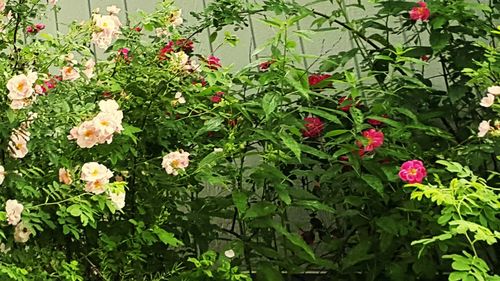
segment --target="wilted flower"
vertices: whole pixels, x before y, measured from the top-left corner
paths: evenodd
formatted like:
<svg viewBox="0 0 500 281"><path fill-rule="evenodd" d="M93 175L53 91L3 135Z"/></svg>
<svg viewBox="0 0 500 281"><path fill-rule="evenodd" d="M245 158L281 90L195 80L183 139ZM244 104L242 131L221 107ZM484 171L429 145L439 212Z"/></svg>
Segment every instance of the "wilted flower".
<svg viewBox="0 0 500 281"><path fill-rule="evenodd" d="M421 1L417 3L418 5L417 7L413 7L410 11L409 13L410 17L411 20L415 21L419 20L423 21L427 21L429 19L430 15L430 11L427 7L427 5L425 2Z"/></svg>
<svg viewBox="0 0 500 281"><path fill-rule="evenodd" d="M189 165L189 153L182 150L178 151L172 152L163 157L162 166L166 171L169 174L171 174L175 176L178 175L178 171L180 170L184 171Z"/></svg>
<svg viewBox="0 0 500 281"><path fill-rule="evenodd" d="M13 133L10 138L10 140L8 144L10 153L13 158L24 158L27 154L28 153L27 142L29 139L29 133L27 132L20 132L16 133Z"/></svg>
<svg viewBox="0 0 500 281"><path fill-rule="evenodd" d="M479 129L478 136L479 137L484 137L488 132L491 128L490 123L491 120L487 120L489 121L483 121L479 124L478 131Z"/></svg>
<svg viewBox="0 0 500 281"><path fill-rule="evenodd" d="M70 185L72 183L72 179L71 175L68 170L67 170L64 168L60 168L58 174L59 178L59 182L63 183L67 185Z"/></svg>
<svg viewBox="0 0 500 281"><path fill-rule="evenodd" d="M486 107L490 107L494 104L495 100L495 95L491 94L487 94L487 96L482 98L480 104L481 106Z"/></svg>
<svg viewBox="0 0 500 281"><path fill-rule="evenodd" d="M402 180L411 184L416 183L421 183L426 176L427 176L427 172L426 169L421 161L417 160L411 160L404 163L403 163L401 167L400 166L399 176Z"/></svg>
<svg viewBox="0 0 500 281"><path fill-rule="evenodd" d="M24 243L28 241L30 237L31 233L32 234L30 230L24 222L20 222L15 228L14 234L14 238L15 242L22 243Z"/></svg>
<svg viewBox="0 0 500 281"><path fill-rule="evenodd" d="M260 71L267 71L271 65L272 64L275 62L272 60L268 60L270 61L267 61L260 63L258 68L259 68Z"/></svg>
<svg viewBox="0 0 500 281"><path fill-rule="evenodd" d="M5 209L6 211L7 220L10 225L17 225L21 219L21 215L24 209L24 206L16 200L7 200Z"/></svg>
<svg viewBox="0 0 500 281"><path fill-rule="evenodd" d="M304 137L308 137L312 138L320 136L324 128L324 125L320 118L316 117L307 117L303 119L305 123L305 128L303 129L302 134Z"/></svg>
<svg viewBox="0 0 500 281"><path fill-rule="evenodd" d="M183 22L182 14L182 10L181 9L177 9L179 10L172 11L169 18L169 22L175 27L180 26Z"/></svg>
<svg viewBox="0 0 500 281"><path fill-rule="evenodd" d="M219 69L222 65L221 64L221 60L217 57L211 55L207 57L207 64L209 68L215 70Z"/></svg>

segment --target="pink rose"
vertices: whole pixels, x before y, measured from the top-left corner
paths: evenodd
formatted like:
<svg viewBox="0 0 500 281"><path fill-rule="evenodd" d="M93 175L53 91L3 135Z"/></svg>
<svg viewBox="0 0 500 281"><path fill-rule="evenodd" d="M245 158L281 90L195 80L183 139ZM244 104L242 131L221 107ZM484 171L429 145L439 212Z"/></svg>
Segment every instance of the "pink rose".
<svg viewBox="0 0 500 281"><path fill-rule="evenodd" d="M411 161L407 161L401 165L400 169L399 174L398 174L401 179L402 180L411 184L416 183L421 183L426 176L427 176L427 172L426 169L423 164L420 160L409 160Z"/></svg>

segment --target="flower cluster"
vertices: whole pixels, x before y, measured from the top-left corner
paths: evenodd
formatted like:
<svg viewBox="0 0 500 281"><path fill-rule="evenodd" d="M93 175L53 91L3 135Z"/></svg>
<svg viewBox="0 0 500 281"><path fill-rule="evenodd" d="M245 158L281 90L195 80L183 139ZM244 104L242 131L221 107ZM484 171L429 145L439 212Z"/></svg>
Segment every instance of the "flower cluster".
<svg viewBox="0 0 500 281"><path fill-rule="evenodd" d="M113 139L113 135L116 133L120 133L123 129L122 125L123 113L119 108L119 105L113 100L104 100L99 102L100 113L91 120L85 121L78 126L71 129L70 134L68 137L69 140L76 140L77 144L82 148L90 148L98 144L111 143Z"/></svg>
<svg viewBox="0 0 500 281"><path fill-rule="evenodd" d="M109 182L109 180L114 174L105 166L96 162L88 162L90 163L85 163L82 167L80 179L86 182L85 191L96 194L103 194L106 190L106 186Z"/></svg>
<svg viewBox="0 0 500 281"><path fill-rule="evenodd" d="M500 122L498 121L495 122L493 128L490 124L492 120L484 120L479 124L478 131L478 137L485 137L489 132L493 134L493 135L497 135L500 134ZM488 88L486 96L481 99L480 105L484 107L490 107L494 104L497 97L500 96L500 86L492 86Z"/></svg>
<svg viewBox="0 0 500 281"><path fill-rule="evenodd" d="M25 223L21 221L21 216L24 209L24 206L16 200L7 200L5 208L7 220L8 224L15 226L14 235L14 240L19 243L24 243L28 241L31 234L31 232L25 224Z"/></svg>
<svg viewBox="0 0 500 281"><path fill-rule="evenodd" d="M171 174L175 176L178 175L179 171L185 171L185 170L189 165L189 153L182 150L178 151L171 152L163 157L162 166L168 174Z"/></svg>
<svg viewBox="0 0 500 281"><path fill-rule="evenodd" d="M9 91L8 97L11 101L10 107L13 109L21 109L31 104L32 100L33 100L34 86L35 83L38 78L38 74L35 72L29 72L26 74L20 74L12 77L7 83L7 88Z"/></svg>
<svg viewBox="0 0 500 281"><path fill-rule="evenodd" d="M32 25L27 26L26 28L26 32L30 34L36 34L42 30L46 28L45 24L39 23L38 24Z"/></svg>
<svg viewBox="0 0 500 281"><path fill-rule="evenodd" d="M92 34L92 42L97 46L102 49L106 49L111 45L112 41L118 37L120 33L120 29L122 25L117 15L120 10L115 6L111 6L106 8L110 15L93 14L93 23L95 28Z"/></svg>

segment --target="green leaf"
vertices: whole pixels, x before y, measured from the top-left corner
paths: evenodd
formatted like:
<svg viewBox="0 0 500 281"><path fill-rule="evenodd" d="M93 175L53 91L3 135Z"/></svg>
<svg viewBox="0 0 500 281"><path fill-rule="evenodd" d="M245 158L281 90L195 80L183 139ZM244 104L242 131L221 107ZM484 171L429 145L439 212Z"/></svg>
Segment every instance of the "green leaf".
<svg viewBox="0 0 500 281"><path fill-rule="evenodd" d="M360 243L350 250L347 254L342 260L342 269L346 269L359 263L363 261L372 259L374 256L374 254L368 254L369 249L370 251L371 245L371 241L369 240L361 240Z"/></svg>
<svg viewBox="0 0 500 281"><path fill-rule="evenodd" d="M381 195L385 194L384 193L384 187L381 181L378 177L372 175L366 174L364 175L362 175L361 178L367 183L376 191Z"/></svg>
<svg viewBox="0 0 500 281"><path fill-rule="evenodd" d="M165 244L165 245L169 245L175 247L184 245L183 242L175 238L173 233L168 232L161 228L157 226L155 226L153 230L153 233L157 235L161 242Z"/></svg>
<svg viewBox="0 0 500 281"><path fill-rule="evenodd" d="M277 207L273 203L267 202L259 202L254 204L247 210L245 214L244 219L253 219L255 218L267 216L275 214Z"/></svg>
<svg viewBox="0 0 500 281"><path fill-rule="evenodd" d="M294 138L285 132L281 132L280 135L280 137L287 148L289 148L295 155L298 160L301 161L301 150L300 145L296 142Z"/></svg>
<svg viewBox="0 0 500 281"><path fill-rule="evenodd" d="M445 48L445 47L449 45L451 38L450 34L445 33L441 33L435 30L431 33L430 38L430 42L431 46L434 51L434 52L438 52Z"/></svg>
<svg viewBox="0 0 500 281"><path fill-rule="evenodd" d="M257 269L256 280L259 281L271 281L269 280L276 281L282 281L284 280L279 270L273 267L270 263L266 262L261 262L257 265Z"/></svg>
<svg viewBox="0 0 500 281"><path fill-rule="evenodd" d="M80 205L76 204L73 204L67 208L67 212L71 214L72 216L79 217L82 213L81 208L80 210Z"/></svg>
<svg viewBox="0 0 500 281"><path fill-rule="evenodd" d="M307 107L303 107L299 109L302 112L307 112L317 116L322 117L327 120L337 124L342 124L338 117L332 114L319 109L311 108Z"/></svg>
<svg viewBox="0 0 500 281"><path fill-rule="evenodd" d="M239 191L234 191L233 190L232 195L233 202L238 210L243 215L248 208L248 197L246 193Z"/></svg>
<svg viewBox="0 0 500 281"><path fill-rule="evenodd" d="M266 93L263 98L262 101L262 107L264 111L266 118L267 119L268 119L278 106L280 100L278 95L275 93Z"/></svg>

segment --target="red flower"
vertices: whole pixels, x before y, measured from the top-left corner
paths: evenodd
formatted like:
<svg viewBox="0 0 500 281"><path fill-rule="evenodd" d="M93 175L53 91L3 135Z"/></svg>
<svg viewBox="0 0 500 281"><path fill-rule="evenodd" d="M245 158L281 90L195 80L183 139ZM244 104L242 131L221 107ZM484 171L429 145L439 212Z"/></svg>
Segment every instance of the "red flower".
<svg viewBox="0 0 500 281"><path fill-rule="evenodd" d="M46 26L44 24L40 23L39 23L35 25L35 28L37 32L41 31L41 30L45 29Z"/></svg>
<svg viewBox="0 0 500 281"><path fill-rule="evenodd" d="M363 137L367 140L367 144L363 148L363 144L360 142L357 143L360 148L360 156L361 156L366 152L370 152L379 147L383 144L384 140L384 136L383 132L375 130L376 129L369 129L362 132Z"/></svg>
<svg viewBox="0 0 500 281"><path fill-rule="evenodd" d="M302 133L304 137L308 137L312 138L320 136L324 128L324 125L320 118L316 117L308 117L304 118L305 128Z"/></svg>
<svg viewBox="0 0 500 281"><path fill-rule="evenodd" d="M310 86L314 86L318 84L324 80L329 78L332 76L329 74L313 74L308 77L308 81Z"/></svg>
<svg viewBox="0 0 500 281"><path fill-rule="evenodd" d="M132 30L135 30L137 32L141 32L142 30L142 28L138 26L139 27L132 28Z"/></svg>
<svg viewBox="0 0 500 281"><path fill-rule="evenodd" d="M168 54L179 51L183 51L187 54L189 54L193 52L194 48L194 44L192 40L186 39L180 39L173 41L169 41L165 47L160 50L160 52L159 56L160 60L164 60L167 59L167 54Z"/></svg>
<svg viewBox="0 0 500 281"><path fill-rule="evenodd" d="M338 100L338 103L339 107L342 111L347 112L348 112L351 107L353 106L353 100L352 98L342 97Z"/></svg>
<svg viewBox="0 0 500 281"><path fill-rule="evenodd" d="M421 1L417 3L419 5L417 6L412 8L409 13L410 19L414 21L420 20L422 21L426 21L429 19L430 15L430 11L427 7L427 5L425 2Z"/></svg>
<svg viewBox="0 0 500 281"><path fill-rule="evenodd" d="M236 126L238 122L237 119L232 119L228 121L229 126L234 127Z"/></svg>
<svg viewBox="0 0 500 281"><path fill-rule="evenodd" d="M271 65L272 64L275 62L272 60L269 61L266 61L259 64L259 70L262 71L267 71Z"/></svg>
<svg viewBox="0 0 500 281"><path fill-rule="evenodd" d="M29 33L36 33L35 27L34 29L33 26L27 26L26 28L26 32Z"/></svg>
<svg viewBox="0 0 500 281"><path fill-rule="evenodd" d="M130 59L129 54L130 50L127 48L122 48L118 50L118 58L123 58L126 62L130 62L131 61L131 57Z"/></svg>
<svg viewBox="0 0 500 281"><path fill-rule="evenodd" d="M217 57L211 55L207 57L207 64L209 68L215 70L219 69L222 65L221 64L221 60Z"/></svg>
<svg viewBox="0 0 500 281"><path fill-rule="evenodd" d="M214 103L218 103L222 101L222 97L225 93L221 91L218 92L217 92L211 97L211 101Z"/></svg>
<svg viewBox="0 0 500 281"><path fill-rule="evenodd" d="M402 180L411 184L416 183L421 183L426 176L427 176L427 172L426 169L421 161L417 160L411 160L404 163L403 163L398 174L401 179Z"/></svg>
<svg viewBox="0 0 500 281"><path fill-rule="evenodd" d="M423 55L422 57L421 55L421 60L425 62L428 62L430 59L430 55Z"/></svg>

